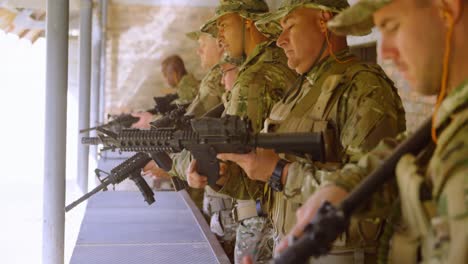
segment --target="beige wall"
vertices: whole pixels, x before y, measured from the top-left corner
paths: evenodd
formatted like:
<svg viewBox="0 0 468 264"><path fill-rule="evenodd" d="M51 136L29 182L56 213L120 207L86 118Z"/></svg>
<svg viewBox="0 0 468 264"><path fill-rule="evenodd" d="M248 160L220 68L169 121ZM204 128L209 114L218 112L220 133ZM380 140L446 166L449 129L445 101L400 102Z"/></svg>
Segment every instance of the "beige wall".
<svg viewBox="0 0 468 264"><path fill-rule="evenodd" d="M165 83L160 72L160 63L166 56L176 53L180 55L186 63L187 70L194 73L199 79L203 77L204 72L199 65L199 59L196 53L197 43L187 38L185 33L196 29L213 14L214 10L210 7L158 6L126 5L111 4L109 8L109 16L107 30L107 59L106 88L105 92L106 98L106 113L116 113L152 107L154 103L151 97L173 92Z"/></svg>

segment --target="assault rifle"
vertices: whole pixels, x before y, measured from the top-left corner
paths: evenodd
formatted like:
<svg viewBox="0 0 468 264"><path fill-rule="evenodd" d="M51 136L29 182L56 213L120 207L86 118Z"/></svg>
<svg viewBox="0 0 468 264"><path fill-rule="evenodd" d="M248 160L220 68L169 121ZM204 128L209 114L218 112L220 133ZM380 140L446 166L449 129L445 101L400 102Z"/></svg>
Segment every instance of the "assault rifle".
<svg viewBox="0 0 468 264"><path fill-rule="evenodd" d="M141 175L141 171L148 162L152 160L146 153L138 153L133 156L116 167L109 173L104 172L108 176L102 179L101 178L100 173L104 171L97 169L95 171L97 177L101 184L88 193L69 205L65 207L65 211L67 212L96 193L102 190L107 191L107 186L111 184L114 185L118 184L124 180L128 178L132 180L136 185L139 189L143 196L145 201L150 205L155 201L153 192Z"/></svg>
<svg viewBox="0 0 468 264"><path fill-rule="evenodd" d="M124 128L129 128L135 123L139 121L139 117L136 117L131 114L123 114L118 116L111 121L105 124L85 129L80 130L80 133L84 133L90 131L105 128L114 128L113 131L119 131ZM145 111L150 113L154 115L157 114L165 114L169 112L178 108L178 106L170 103L178 98L178 94L170 94L160 97L155 97L153 98L155 102L155 107L152 108ZM185 108L187 106L180 106Z"/></svg>
<svg viewBox="0 0 468 264"><path fill-rule="evenodd" d="M367 177L357 188L353 190L345 200L337 207L327 201L321 206L312 220L305 228L303 235L290 245L274 262L275 264L306 263L309 257L319 257L325 255L330 251L332 243L348 228L350 219L354 211L367 201L372 194L395 175L395 167L402 156L408 153L416 155L422 151L430 142L431 120L428 120L410 137L397 147L397 148L390 157L386 159L384 163ZM422 195L421 199L426 199L430 196L430 192L422 190Z"/></svg>
<svg viewBox="0 0 468 264"><path fill-rule="evenodd" d="M281 134L271 133L253 133L248 121L235 116L228 116L221 118L214 118L206 117L190 120L190 124L182 128L161 128L148 130L126 129L117 134L110 131L100 131L104 133L98 137L82 137L82 143L91 145L104 144L105 150L116 149L125 152L141 152L156 153L160 152L177 153L187 148L197 161L197 172L208 177L208 182L211 186L215 186L216 181L219 177L219 163L216 157L217 153L248 153L258 147L272 149L279 153L287 153L304 156L316 161L323 161L325 156L325 148L322 133L285 133Z"/></svg>

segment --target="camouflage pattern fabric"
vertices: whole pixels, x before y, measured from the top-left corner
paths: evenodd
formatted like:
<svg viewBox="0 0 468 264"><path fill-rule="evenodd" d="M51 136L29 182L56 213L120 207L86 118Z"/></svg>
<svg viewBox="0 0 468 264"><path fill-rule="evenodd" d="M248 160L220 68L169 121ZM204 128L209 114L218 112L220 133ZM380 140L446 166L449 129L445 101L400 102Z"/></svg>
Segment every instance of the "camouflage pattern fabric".
<svg viewBox="0 0 468 264"><path fill-rule="evenodd" d="M242 263L242 258L246 255L250 255L254 259L254 263L260 264L265 263L269 263L273 255L272 248L273 250L273 234L270 219L263 217L253 217L244 220L240 223L236 233L237 240L235 250L235 263Z"/></svg>
<svg viewBox="0 0 468 264"><path fill-rule="evenodd" d="M253 52L249 56L239 70L238 76L234 85L231 91L230 100L227 102L224 114L247 117L251 120L254 131L260 131L263 126L263 121L267 118L272 106L281 98L297 76L292 70L287 67L287 61L286 57L281 49L277 48L274 42L265 42L256 46Z"/></svg>
<svg viewBox="0 0 468 264"><path fill-rule="evenodd" d="M176 88L176 91L179 97L175 102L175 103L180 104L186 104L191 103L197 94L199 89L200 81L195 78L193 74L187 73L189 74L184 75L180 81Z"/></svg>
<svg viewBox="0 0 468 264"><path fill-rule="evenodd" d="M341 35L351 35L360 36L369 34L371 30L374 25L373 18L373 13L378 10L392 1L393 0L361 0L351 7L345 10L336 16L330 21L328 23L328 28L334 32Z"/></svg>
<svg viewBox="0 0 468 264"><path fill-rule="evenodd" d="M222 71L219 63L213 67L210 70L201 81L199 91L195 98L187 109L186 115L194 115L195 117L199 117L214 107L220 104L222 101L221 99L224 92L224 87L221 83L222 75Z"/></svg>

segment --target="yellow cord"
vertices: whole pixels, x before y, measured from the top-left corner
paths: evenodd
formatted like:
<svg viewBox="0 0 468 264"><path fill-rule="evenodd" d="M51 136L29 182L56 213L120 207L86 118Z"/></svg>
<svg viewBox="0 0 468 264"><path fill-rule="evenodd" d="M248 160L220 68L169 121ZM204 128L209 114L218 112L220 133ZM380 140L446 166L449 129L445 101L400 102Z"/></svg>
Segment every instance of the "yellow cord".
<svg viewBox="0 0 468 264"><path fill-rule="evenodd" d="M330 42L328 30L323 20L320 21L320 22L324 30L325 36L327 43L328 49L331 56L333 57L336 62L340 64L344 64L354 60L355 58L353 57L343 61L339 60L336 56L333 51L332 43Z"/></svg>
<svg viewBox="0 0 468 264"><path fill-rule="evenodd" d="M432 140L437 144L437 135L435 121L436 123L436 116L442 102L445 97L446 93L448 79L449 67L449 62L451 51L451 45L452 35L454 28L454 21L452 15L444 7L443 13L443 17L448 20L449 26L446 34L445 43L445 48L443 62L443 69L441 83L441 87L440 92L437 99L434 112L432 116L432 127L431 132Z"/></svg>

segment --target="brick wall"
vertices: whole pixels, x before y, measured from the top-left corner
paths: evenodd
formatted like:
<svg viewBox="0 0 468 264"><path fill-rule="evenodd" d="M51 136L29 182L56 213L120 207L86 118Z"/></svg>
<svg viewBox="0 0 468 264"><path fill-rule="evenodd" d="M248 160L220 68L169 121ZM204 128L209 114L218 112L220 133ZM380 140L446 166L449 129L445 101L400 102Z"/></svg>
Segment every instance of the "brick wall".
<svg viewBox="0 0 468 264"><path fill-rule="evenodd" d="M186 68L200 79L203 77L204 72L200 69L198 56L196 54L197 43L187 38L184 33L198 29L201 24L213 15L214 9L210 7L158 6L126 5L111 4L109 8L109 13L107 29L107 58L106 87L105 92L106 100L105 113L117 113L148 108L154 105L152 98L169 92L174 92L164 81L160 72L160 63L166 56L176 53L180 55L186 63Z"/></svg>

